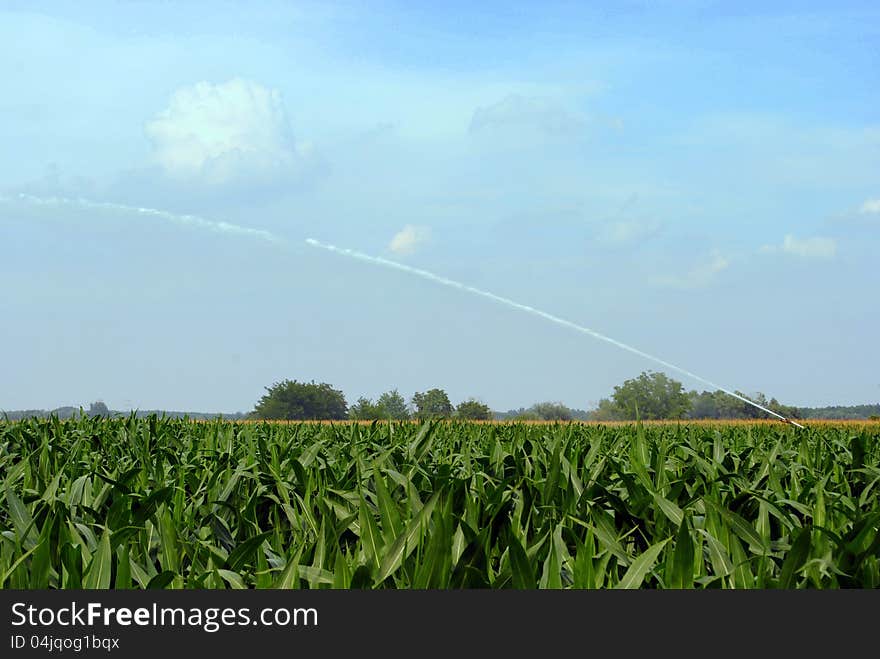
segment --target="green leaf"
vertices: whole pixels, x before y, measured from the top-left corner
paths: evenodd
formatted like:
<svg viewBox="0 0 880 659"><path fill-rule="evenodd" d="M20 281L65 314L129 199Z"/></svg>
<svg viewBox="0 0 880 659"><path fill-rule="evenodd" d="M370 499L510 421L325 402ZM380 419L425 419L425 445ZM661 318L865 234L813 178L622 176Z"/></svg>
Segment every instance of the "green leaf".
<svg viewBox="0 0 880 659"><path fill-rule="evenodd" d="M736 535L753 548L757 548L759 553L765 553L769 550L760 534L757 531L754 526L738 514L723 507L709 500L705 501L718 512Z"/></svg>
<svg viewBox="0 0 880 659"><path fill-rule="evenodd" d="M779 587L785 589L792 589L796 587L796 582L799 570L804 566L810 554L811 540L811 527L807 526L800 529L782 565L779 581Z"/></svg>
<svg viewBox="0 0 880 659"><path fill-rule="evenodd" d="M369 568L374 571L379 569L381 552L384 546L379 530L374 518L373 513L362 494L360 495L359 515L360 537L366 560Z"/></svg>
<svg viewBox="0 0 880 659"><path fill-rule="evenodd" d="M464 589L485 588L491 585L487 573L487 558L480 537L474 536L466 545L451 574L449 587L453 589Z"/></svg>
<svg viewBox="0 0 880 659"><path fill-rule="evenodd" d="M404 558L410 554L416 547L416 540L429 519L439 497L440 492L436 491L420 510L409 522L405 530L392 544L384 556L375 583L379 584L399 568Z"/></svg>
<svg viewBox="0 0 880 659"><path fill-rule="evenodd" d="M8 485L6 487L6 498L8 506L8 515L12 520L19 542L26 548L32 548L38 543L39 537L34 525L34 521L24 504Z"/></svg>
<svg viewBox="0 0 880 659"><path fill-rule="evenodd" d="M535 589L536 585L536 580L533 567L527 556L524 548L517 538L511 535L508 545L508 554L511 566L513 586L516 589Z"/></svg>
<svg viewBox="0 0 880 659"><path fill-rule="evenodd" d="M241 576L237 573L233 571L225 569L217 569L217 572L223 580L227 582L233 590L243 590L247 588Z"/></svg>
<svg viewBox="0 0 880 659"><path fill-rule="evenodd" d="M413 460L418 460L424 453L426 449L425 445L433 431L435 427L435 422L431 420L426 420L421 426L415 438L409 444L407 448L409 454Z"/></svg>
<svg viewBox="0 0 880 659"><path fill-rule="evenodd" d="M663 548L669 542L670 537L653 545L635 559L630 565L627 571L615 588L622 589L636 589L640 587L643 582L646 575L650 572Z"/></svg>
<svg viewBox="0 0 880 659"><path fill-rule="evenodd" d="M656 504L661 511L671 522L677 526L681 526L684 516L684 514L681 508L658 493L654 493L653 497Z"/></svg>
<svg viewBox="0 0 880 659"><path fill-rule="evenodd" d="M826 508L823 483L819 482L816 487L815 500L813 508L813 526L824 527L826 520Z"/></svg>
<svg viewBox="0 0 880 659"><path fill-rule="evenodd" d="M41 497L42 500L51 505L56 499L56 494L61 478L66 475L65 470L66 469L60 468L47 487Z"/></svg>
<svg viewBox="0 0 880 659"><path fill-rule="evenodd" d="M298 552L287 561L284 569L279 576L273 587L277 589L298 589L300 584L299 571L299 557L301 552Z"/></svg>
<svg viewBox="0 0 880 659"><path fill-rule="evenodd" d="M372 586L372 570L366 565L361 565L353 572L350 584L349 589L370 589Z"/></svg>
<svg viewBox="0 0 880 659"><path fill-rule="evenodd" d="M339 551L336 554L336 559L334 569L334 576L333 589L345 589L349 588L352 574L343 552Z"/></svg>
<svg viewBox="0 0 880 659"><path fill-rule="evenodd" d="M247 539L239 544L229 555L227 562L227 568L234 572L239 571L256 553L265 540L273 535L273 532L269 531Z"/></svg>
<svg viewBox="0 0 880 659"><path fill-rule="evenodd" d="M725 577L732 573L733 569L733 564L727 551L723 544L710 533L702 529L697 529L698 532L706 538L710 561L714 574L718 577Z"/></svg>
<svg viewBox="0 0 880 659"><path fill-rule="evenodd" d="M673 558L672 578L669 584L670 587L678 589L693 589L694 565L694 546L687 519L683 519L679 527L676 537Z"/></svg>
<svg viewBox="0 0 880 659"><path fill-rule="evenodd" d="M82 589L82 580L83 564L82 553L79 546L69 543L65 543L60 549L60 557L65 573L65 579L62 584L62 588L67 589Z"/></svg>
<svg viewBox="0 0 880 659"><path fill-rule="evenodd" d="M105 529L98 544L97 551L93 554L92 558L83 580L83 589L100 589L104 590L109 589L110 585L112 564L112 555L110 541L110 531Z"/></svg>
<svg viewBox="0 0 880 659"><path fill-rule="evenodd" d="M379 511L382 522L382 534L386 544L392 541L403 531L403 525L398 507L393 500L386 486L384 477L378 469L374 469L373 476L373 480L375 484L376 496Z"/></svg>
<svg viewBox="0 0 880 659"><path fill-rule="evenodd" d="M30 589L47 589L49 586L49 582L52 565L51 547L52 531L55 521L55 515L50 515L44 522L42 530L40 534L36 551L34 552L30 567Z"/></svg>
<svg viewBox="0 0 880 659"><path fill-rule="evenodd" d="M542 568L542 575L539 584L539 588L544 589L562 589L560 553L555 542L550 542L547 556L544 561ZM554 541L560 528L558 525L553 535Z"/></svg>
<svg viewBox="0 0 880 659"><path fill-rule="evenodd" d="M132 520L137 524L141 524L145 521L153 516L160 505L169 501L173 495L174 488L170 486L166 486L156 490L137 503L133 505Z"/></svg>
<svg viewBox="0 0 880 659"><path fill-rule="evenodd" d="M855 554L860 554L867 551L878 536L878 523L880 523L880 511L866 517L854 523L851 533L851 539L846 546L846 551Z"/></svg>
<svg viewBox="0 0 880 659"><path fill-rule="evenodd" d="M578 542L574 563L573 578L574 582L573 587L577 589L593 589L595 585L594 565L595 541L592 528L589 528L585 541L582 543Z"/></svg>
<svg viewBox="0 0 880 659"><path fill-rule="evenodd" d="M173 572L168 571L164 571L151 578L146 587L148 590L156 589L164 589L173 582L176 576Z"/></svg>
<svg viewBox="0 0 880 659"><path fill-rule="evenodd" d="M32 555L37 548L37 545L36 545L18 557L15 561L0 578L0 588L5 588L7 579L11 576L24 561Z"/></svg>
<svg viewBox="0 0 880 659"><path fill-rule="evenodd" d="M413 575L411 579L411 587L418 589L432 588L437 589L444 589L448 587L449 579L452 569L451 552L453 535L452 530L453 518L452 514L451 501L447 498L436 506L431 519L431 531L427 538L427 544L423 550L419 549L419 558Z"/></svg>
<svg viewBox="0 0 880 659"><path fill-rule="evenodd" d="M309 582L310 586L313 588L321 584L333 586L334 581L334 575L330 571L310 566L299 566L299 576Z"/></svg>
<svg viewBox="0 0 880 659"><path fill-rule="evenodd" d="M114 580L114 589L130 589L132 585L131 569L130 552L128 547L120 547L116 550L117 556L117 571Z"/></svg>
<svg viewBox="0 0 880 659"><path fill-rule="evenodd" d="M554 497L558 495L558 485L561 468L560 453L561 455L561 441L556 440L551 456L549 465L547 468L547 474L542 493L543 501L549 502L554 500Z"/></svg>

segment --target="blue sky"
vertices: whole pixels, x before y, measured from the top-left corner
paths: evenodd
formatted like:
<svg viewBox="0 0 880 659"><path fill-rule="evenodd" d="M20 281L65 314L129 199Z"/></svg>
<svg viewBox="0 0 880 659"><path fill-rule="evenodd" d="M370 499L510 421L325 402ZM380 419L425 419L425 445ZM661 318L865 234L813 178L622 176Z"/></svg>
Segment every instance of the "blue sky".
<svg viewBox="0 0 880 659"><path fill-rule="evenodd" d="M248 411L270 383L285 378L331 382L353 400L397 388L405 395L441 386L455 402L475 396L501 411L549 399L588 409L624 380L657 366L609 345L508 308L403 274L308 247L307 236L426 269L585 325L731 388L800 405L876 402L880 397L876 252L880 246L880 12L873 3L721 3L692 1L591 3L335 3L4 3L0 13L0 230L4 365L0 375L0 410L104 402L114 408ZM671 372L690 389L703 386Z"/></svg>

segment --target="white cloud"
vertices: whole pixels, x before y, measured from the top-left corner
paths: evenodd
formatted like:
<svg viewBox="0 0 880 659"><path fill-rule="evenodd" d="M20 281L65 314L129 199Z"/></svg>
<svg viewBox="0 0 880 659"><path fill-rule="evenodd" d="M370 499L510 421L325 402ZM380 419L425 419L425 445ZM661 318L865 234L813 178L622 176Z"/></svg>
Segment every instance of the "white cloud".
<svg viewBox="0 0 880 659"><path fill-rule="evenodd" d="M865 214L880 214L880 198L876 199L870 199L865 201L860 208L860 213Z"/></svg>
<svg viewBox="0 0 880 659"><path fill-rule="evenodd" d="M389 249L397 254L404 255L413 253L419 246L428 240L430 236L430 232L429 228L423 226L407 225L400 231L394 235L389 245Z"/></svg>
<svg viewBox="0 0 880 659"><path fill-rule="evenodd" d="M710 253L709 257L695 266L685 275L664 276L655 278L655 284L671 288L690 289L705 288L715 279L716 275L729 267L730 263L729 259L716 250Z"/></svg>
<svg viewBox="0 0 880 659"><path fill-rule="evenodd" d="M830 238L818 237L798 239L794 235L789 234L785 236L782 247L784 252L803 257L814 258L833 258L836 253L836 241Z"/></svg>
<svg viewBox="0 0 880 659"><path fill-rule="evenodd" d="M765 245L758 249L760 253L770 254L780 252L804 258L811 258L830 259L836 256L836 242L833 238L817 237L799 239L791 234L787 234L784 239L782 245Z"/></svg>
<svg viewBox="0 0 880 659"><path fill-rule="evenodd" d="M196 180L210 184L221 184L240 179L267 180L292 169L298 156L280 93L251 81L236 78L221 84L202 82L175 91L167 107L146 124L146 134L153 143L155 159L167 174L177 179Z"/></svg>

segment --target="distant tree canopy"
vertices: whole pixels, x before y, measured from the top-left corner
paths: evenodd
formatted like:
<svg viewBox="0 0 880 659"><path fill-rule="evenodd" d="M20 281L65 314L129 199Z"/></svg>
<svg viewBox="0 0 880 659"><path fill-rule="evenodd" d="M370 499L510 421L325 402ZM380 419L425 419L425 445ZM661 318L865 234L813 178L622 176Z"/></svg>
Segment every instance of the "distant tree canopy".
<svg viewBox="0 0 880 659"><path fill-rule="evenodd" d="M395 389L381 395L376 404L383 409L387 418L398 420L404 420L409 419L410 413L405 400L401 394Z"/></svg>
<svg viewBox="0 0 880 659"><path fill-rule="evenodd" d="M685 391L681 383L663 374L648 371L615 387L611 399L602 399L595 410L590 413L590 419L596 421L668 419L686 418L697 419L744 419L767 418L772 416L750 404L722 391L708 392ZM774 398L769 399L762 393L747 395L735 392L787 418L800 418L801 412L798 408L781 404Z"/></svg>
<svg viewBox="0 0 880 659"><path fill-rule="evenodd" d="M373 403L371 399L364 397L360 397L355 404L351 405L349 409L349 417L354 420L373 420L385 418L384 409L379 405Z"/></svg>
<svg viewBox="0 0 880 659"><path fill-rule="evenodd" d="M486 404L474 399L463 401L454 408L444 389L435 388L413 394L410 407L396 388L384 393L374 402L362 396L349 408L342 392L325 383L284 380L269 386L251 413L240 412L227 414L157 410L132 410L127 413L140 417L156 414L179 418L208 419L222 417L229 419L248 418L303 420L384 419L405 420L413 416L419 419L440 418L558 421L584 420L603 421L622 421L638 419L745 419L768 418L772 416L743 400L721 391L686 391L681 383L661 373L646 371L616 387L610 397L603 399L590 411L568 407L560 402L538 402L529 407L495 412ZM736 393L786 418L863 419L880 417L880 404L802 408L785 405L760 393L746 395ZM61 419L73 418L81 414L96 417L111 417L126 413L110 410L103 401L93 401L86 412L83 407L66 406L48 410L0 410L0 419L14 420L54 415Z"/></svg>
<svg viewBox="0 0 880 659"><path fill-rule="evenodd" d="M870 419L875 420L880 418L880 404L862 404L864 405L841 406L831 406L812 408L803 407L798 409L800 417L804 419Z"/></svg>
<svg viewBox="0 0 880 659"><path fill-rule="evenodd" d="M553 421L586 420L591 419L591 413L585 410L568 407L558 402L538 402L527 408L522 407L504 412L497 412L494 416L500 420L525 421Z"/></svg>
<svg viewBox="0 0 880 659"><path fill-rule="evenodd" d="M416 392L412 398L412 403L416 411L416 416L421 419L443 417L450 417L453 413L453 408L448 396L444 390L436 388L423 392Z"/></svg>
<svg viewBox="0 0 880 659"><path fill-rule="evenodd" d="M252 417L266 419L305 420L316 419L339 420L347 418L347 405L343 393L326 383L301 383L295 380L284 380L266 388L267 393L260 399L251 415Z"/></svg>
<svg viewBox="0 0 880 659"><path fill-rule="evenodd" d="M697 419L744 419L769 418L771 415L742 400L721 391L710 392L706 391L699 393L692 391L688 394L690 401L690 409L687 417ZM753 395L747 396L739 391L735 392L787 418L800 418L801 412L797 407L783 405L774 398L768 400L764 394L759 392Z"/></svg>
<svg viewBox="0 0 880 659"><path fill-rule="evenodd" d="M528 411L540 420L553 421L569 421L573 419L574 415L572 410L561 403L555 402L541 402L533 405Z"/></svg>
<svg viewBox="0 0 880 659"><path fill-rule="evenodd" d="M111 414L109 409L105 403L101 401L98 401L91 403L88 413L89 416L94 416L107 417Z"/></svg>
<svg viewBox="0 0 880 659"><path fill-rule="evenodd" d="M489 406L475 399L469 399L458 404L455 411L456 416L461 419L478 420L491 420L493 417L493 413Z"/></svg>
<svg viewBox="0 0 880 659"><path fill-rule="evenodd" d="M615 387L611 399L612 406L605 409L610 412L613 408L613 413L618 419L627 420L675 419L683 417L690 408L690 400L681 383L668 377L664 373L650 372L643 372L636 378L627 380L622 384Z"/></svg>
<svg viewBox="0 0 880 659"><path fill-rule="evenodd" d="M506 412L499 412L495 414L495 418L499 420L516 421L539 420L537 416L523 407L509 410Z"/></svg>
<svg viewBox="0 0 880 659"><path fill-rule="evenodd" d="M350 418L360 420L391 419L404 420L409 418L409 412L404 399L396 389L381 395L375 404L371 399L362 397L350 408L349 413Z"/></svg>
<svg viewBox="0 0 880 659"><path fill-rule="evenodd" d="M618 410L614 403L609 399L603 399L599 401L597 408L590 413L590 420L597 421L612 421L619 420L618 415Z"/></svg>

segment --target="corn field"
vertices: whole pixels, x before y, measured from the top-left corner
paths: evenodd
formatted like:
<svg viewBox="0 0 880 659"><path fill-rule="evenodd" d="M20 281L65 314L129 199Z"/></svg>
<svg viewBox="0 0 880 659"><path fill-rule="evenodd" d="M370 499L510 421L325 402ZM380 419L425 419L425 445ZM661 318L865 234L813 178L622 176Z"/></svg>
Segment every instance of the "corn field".
<svg viewBox="0 0 880 659"><path fill-rule="evenodd" d="M461 422L344 424L198 423L152 417L103 420L83 417L0 423L0 587L29 589L264 588L552 588L877 588L880 584L880 447L877 425L816 425L801 431L781 424L675 425L485 424Z"/></svg>

